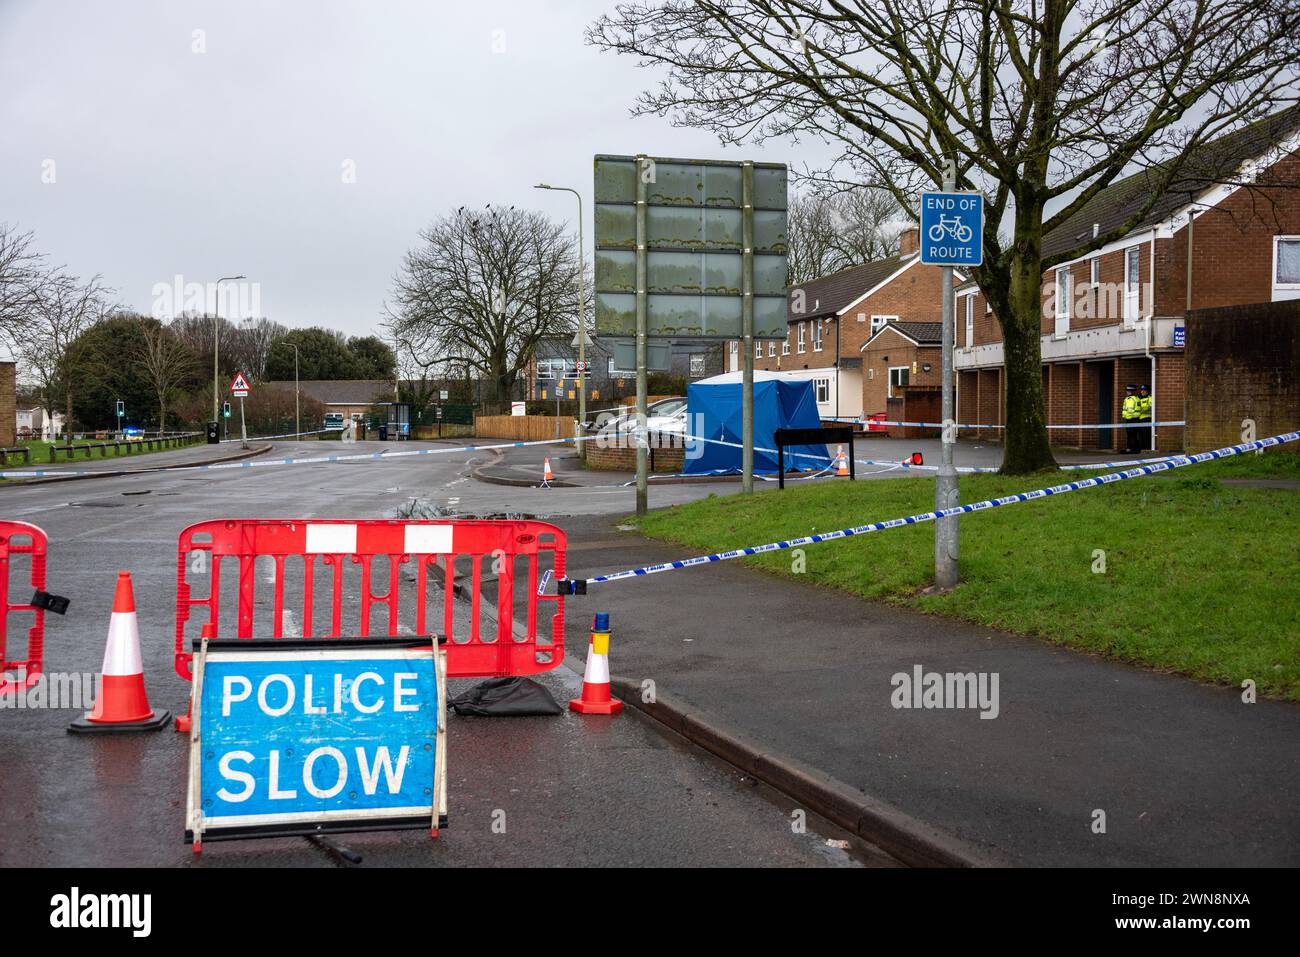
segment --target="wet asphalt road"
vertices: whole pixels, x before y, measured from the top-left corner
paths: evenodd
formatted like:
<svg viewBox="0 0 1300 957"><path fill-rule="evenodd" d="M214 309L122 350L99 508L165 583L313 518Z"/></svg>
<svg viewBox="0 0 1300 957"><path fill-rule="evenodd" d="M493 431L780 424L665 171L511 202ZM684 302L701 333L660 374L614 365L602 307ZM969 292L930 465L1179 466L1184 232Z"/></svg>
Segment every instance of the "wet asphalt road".
<svg viewBox="0 0 1300 957"><path fill-rule="evenodd" d="M795 833L785 800L634 714L594 719L568 714L555 718L487 719L449 718L449 827L436 842L419 832L340 837L372 865L437 866L540 865L680 865L889 866L883 854L854 840L846 850L831 843L846 837L813 817L806 833ZM493 453L458 453L391 460L138 475L0 489L0 516L39 524L49 535L48 589L73 599L67 618L47 615L46 672L98 672L117 569L133 573L148 689L153 707L183 711L189 686L172 671L177 535L189 523L222 517L385 518L417 508L458 514L619 515L633 508L631 489L525 489L486 485L469 479L469 467L489 461ZM152 734L81 737L63 731L76 712L0 710L0 865L196 866L183 837L187 747L172 729ZM301 838L207 844L196 865L334 865L338 861ZM392 450L393 444L276 443L272 456ZM653 491L655 505L727 492L734 486L672 486ZM564 666L544 678L558 700L570 698L581 678ZM570 619L567 636L571 651L585 643L584 626ZM504 810L505 834L492 827ZM164 455L192 460L192 451ZM467 684L453 681L452 695Z"/></svg>

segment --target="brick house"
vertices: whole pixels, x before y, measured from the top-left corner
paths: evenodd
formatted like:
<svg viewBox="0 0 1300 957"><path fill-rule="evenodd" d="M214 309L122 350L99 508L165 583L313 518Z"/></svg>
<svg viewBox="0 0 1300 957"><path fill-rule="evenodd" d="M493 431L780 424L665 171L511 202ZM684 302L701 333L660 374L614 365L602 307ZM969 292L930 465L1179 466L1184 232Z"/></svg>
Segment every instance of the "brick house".
<svg viewBox="0 0 1300 957"><path fill-rule="evenodd" d="M942 322L890 321L883 324L862 347L863 402L866 415L884 412L889 421L939 421L941 414ZM891 427L890 433L906 437L915 434L916 430Z"/></svg>
<svg viewBox="0 0 1300 957"><path fill-rule="evenodd" d="M789 372L814 381L819 413L823 419L854 418L886 411L886 399L891 392L889 368L878 370L879 355L891 355L890 364L907 368L911 383L922 386L930 373L921 371L926 364L939 368L928 336L940 327L942 269L919 263L919 230L914 226L902 232L898 254L789 287L787 298L787 336L784 341L762 340L755 343L755 369ZM740 370L739 342L729 342L728 370ZM874 339L886 350L874 356L868 354L868 346ZM895 370L896 388L908 385ZM876 340L881 332L892 326L887 338Z"/></svg>
<svg viewBox="0 0 1300 957"><path fill-rule="evenodd" d="M522 372L525 399L554 401L557 385L562 383L565 397L576 390L578 351L572 344L572 335L544 337L538 344L533 358ZM618 365L612 339L592 336L587 341L586 354L591 367L586 378L590 401L608 402L636 393L636 368L623 368ZM723 372L721 343L714 341L671 340L668 344L668 374L690 382Z"/></svg>
<svg viewBox="0 0 1300 957"><path fill-rule="evenodd" d="M1117 422L1127 383L1153 385L1155 422L1184 420L1185 314L1191 310L1300 298L1300 107L1293 107L1205 145L1187 160L1182 178L1127 236L1044 274L1041 343L1048 426ZM957 420L988 425L1003 425L1005 390L1001 329L973 281L958 287L956 305ZM1043 238L1044 256L1059 255L1128 221L1150 193L1146 171L1111 184L1068 220ZM1052 433L1053 445L1114 449L1116 436L1109 430L1056 428ZM1184 444L1182 427L1155 427L1155 449L1180 450ZM998 431L980 430L985 439L996 439Z"/></svg>

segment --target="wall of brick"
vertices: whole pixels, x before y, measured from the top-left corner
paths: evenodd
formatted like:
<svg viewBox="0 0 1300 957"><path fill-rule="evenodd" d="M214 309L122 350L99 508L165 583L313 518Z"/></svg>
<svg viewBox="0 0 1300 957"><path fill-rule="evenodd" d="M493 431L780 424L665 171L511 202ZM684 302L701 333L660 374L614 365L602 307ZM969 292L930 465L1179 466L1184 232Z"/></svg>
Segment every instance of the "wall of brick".
<svg viewBox="0 0 1300 957"><path fill-rule="evenodd" d="M16 364L12 362L0 362L0 446L10 447L16 444Z"/></svg>
<svg viewBox="0 0 1300 957"><path fill-rule="evenodd" d="M1082 363L1057 363L1047 366L1046 398L1048 425L1056 426L1077 424L1088 420L1080 418L1080 379ZM1052 445L1079 446L1081 442L1081 429L1054 429L1049 433Z"/></svg>
<svg viewBox="0 0 1300 957"><path fill-rule="evenodd" d="M940 267L915 264L871 296L856 305L842 317L839 346L841 357L858 356L871 334L871 315L897 316L900 321L939 322L941 309L940 295L942 272ZM776 344L775 355L768 356L768 347L764 345L762 358L755 358L755 369L778 370L834 368L836 356L836 320L803 319L790 323L788 339L790 355L782 355L780 342ZM812 323L823 320L822 351L814 351ZM805 325L805 353L798 353L798 327L801 323Z"/></svg>
<svg viewBox="0 0 1300 957"><path fill-rule="evenodd" d="M1187 441L1188 451L1200 451L1240 443L1243 419L1255 419L1257 438L1300 428L1300 324L1300 300L1281 302L1193 311L1188 317L1185 362ZM1295 445L1283 447L1296 452Z"/></svg>
<svg viewBox="0 0 1300 957"><path fill-rule="evenodd" d="M588 442L584 444L584 458L587 467L594 470L636 471L636 451L634 447L600 447L594 442ZM679 447L651 447L650 452L650 460L649 467L651 472L680 472L683 466L684 456L684 448Z"/></svg>
<svg viewBox="0 0 1300 957"><path fill-rule="evenodd" d="M1300 235L1300 154L1293 154L1261 173L1258 189L1238 189L1213 208L1197 215L1192 233L1192 308L1206 309L1239 304L1269 302L1272 298L1273 239L1279 235ZM1187 228L1178 230L1158 251L1157 316L1182 316L1186 308Z"/></svg>
<svg viewBox="0 0 1300 957"><path fill-rule="evenodd" d="M910 369L909 385L925 388L941 386L942 349L936 346L918 346L894 330L886 330L874 340L869 348L862 354L863 400L863 415L869 415L886 410L889 390L889 371L891 367L906 366ZM923 368L927 363L931 367L929 373Z"/></svg>

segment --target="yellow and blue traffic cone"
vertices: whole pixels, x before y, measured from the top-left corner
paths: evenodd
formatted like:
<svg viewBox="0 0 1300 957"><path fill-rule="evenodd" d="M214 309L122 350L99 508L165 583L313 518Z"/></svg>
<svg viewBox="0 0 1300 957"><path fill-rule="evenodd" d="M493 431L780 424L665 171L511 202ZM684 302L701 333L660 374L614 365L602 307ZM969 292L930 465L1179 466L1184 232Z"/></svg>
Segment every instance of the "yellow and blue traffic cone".
<svg viewBox="0 0 1300 957"><path fill-rule="evenodd" d="M623 710L623 702L611 697L608 655L610 637L608 612L595 613L587 658L581 697L570 701L569 706L572 711L582 714L616 715Z"/></svg>

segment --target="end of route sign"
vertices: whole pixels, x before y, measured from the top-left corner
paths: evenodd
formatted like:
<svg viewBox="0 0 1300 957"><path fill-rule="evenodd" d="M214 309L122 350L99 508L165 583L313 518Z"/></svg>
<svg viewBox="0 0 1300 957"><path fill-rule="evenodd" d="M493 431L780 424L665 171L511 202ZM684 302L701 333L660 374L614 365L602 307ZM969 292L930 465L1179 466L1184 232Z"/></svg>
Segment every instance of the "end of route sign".
<svg viewBox="0 0 1300 957"><path fill-rule="evenodd" d="M197 852L204 840L421 828L436 836L446 817L445 766L445 652L430 638L313 641L296 640L210 640L195 659L186 839Z"/></svg>
<svg viewBox="0 0 1300 957"><path fill-rule="evenodd" d="M933 265L974 267L982 264L983 204L984 197L981 193L969 191L923 193L921 199L920 243L921 263Z"/></svg>

